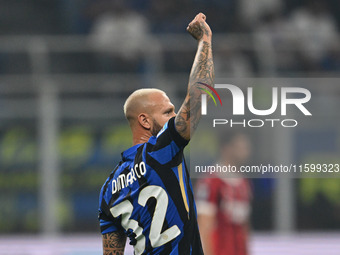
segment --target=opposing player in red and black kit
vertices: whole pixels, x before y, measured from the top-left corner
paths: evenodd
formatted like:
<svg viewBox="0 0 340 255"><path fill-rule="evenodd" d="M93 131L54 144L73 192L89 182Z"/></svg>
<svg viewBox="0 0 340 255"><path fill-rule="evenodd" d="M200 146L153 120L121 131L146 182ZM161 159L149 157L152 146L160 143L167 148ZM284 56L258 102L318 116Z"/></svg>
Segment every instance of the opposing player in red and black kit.
<svg viewBox="0 0 340 255"><path fill-rule="evenodd" d="M183 104L176 115L174 107L164 92L157 89L144 89L138 90L131 94L124 105L124 112L132 130L134 146L122 153L122 159L103 186L100 195L99 218L103 241L104 254L123 254L127 237L128 237L136 255L142 254L185 255L199 255L203 254L198 227L196 210L190 178L183 156L183 150L189 141L199 121L201 113L201 82L213 86L214 75L211 43L212 33L206 21L205 15L200 13L195 18L188 26L187 30L198 42L198 48L190 75L187 94Z"/></svg>
<svg viewBox="0 0 340 255"><path fill-rule="evenodd" d="M248 255L249 216L250 216L252 194L251 187L249 180L237 173L215 173L204 179L200 179L196 185L196 199L198 214L198 219L204 250L205 255ZM250 155L251 149L250 141L247 134L234 130L230 130L219 137L220 147L219 145L220 156L218 164L222 166L236 166L237 168L246 163Z"/></svg>

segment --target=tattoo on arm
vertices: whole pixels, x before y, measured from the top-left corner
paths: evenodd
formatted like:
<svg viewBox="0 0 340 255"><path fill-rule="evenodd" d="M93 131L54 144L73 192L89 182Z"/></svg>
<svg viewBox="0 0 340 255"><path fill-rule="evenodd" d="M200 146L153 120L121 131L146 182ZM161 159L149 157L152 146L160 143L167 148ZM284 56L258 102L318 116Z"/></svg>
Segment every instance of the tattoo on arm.
<svg viewBox="0 0 340 255"><path fill-rule="evenodd" d="M211 42L205 41L201 41L199 44L198 49L190 75L188 89L188 93L183 104L180 109L176 117L175 124L177 130L182 137L189 140L191 136L196 129L200 119L201 115L201 96L202 92L198 87L204 87L198 83L200 82L205 83L212 86L214 79L214 69L212 53ZM204 33L208 33L209 32L200 30Z"/></svg>
<svg viewBox="0 0 340 255"><path fill-rule="evenodd" d="M114 233L109 233L102 235L103 245L103 255L124 255L124 250L126 241L126 237L123 232L112 232Z"/></svg>

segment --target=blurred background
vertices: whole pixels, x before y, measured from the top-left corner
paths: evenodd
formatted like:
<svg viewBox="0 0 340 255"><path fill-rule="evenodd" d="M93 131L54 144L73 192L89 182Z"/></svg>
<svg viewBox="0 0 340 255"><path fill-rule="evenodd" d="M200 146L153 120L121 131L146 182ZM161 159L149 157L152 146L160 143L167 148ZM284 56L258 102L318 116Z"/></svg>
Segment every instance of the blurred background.
<svg viewBox="0 0 340 255"><path fill-rule="evenodd" d="M184 98L189 74L197 44L185 31L187 25L198 12L204 12L214 33L213 42L216 78L261 77L331 77L335 79L340 76L340 2L336 0L181 0L164 1L150 0L0 0L0 216L0 254L100 254L101 240L97 219L98 197L101 186L120 158L120 152L131 146L129 129L123 115L122 107L126 98L133 90L144 87L157 87L167 92L177 109ZM318 249L330 254L334 251L340 237L340 179L289 179L282 181L274 179L254 179L251 224L252 231L251 244L252 254L277 254L280 246L283 254L293 242L303 250L312 243L322 243L320 247L303 254L321 254ZM339 163L340 141L339 110L340 86L326 86L313 87L314 109L319 109L329 123L321 129L315 121L296 131L286 134L300 141L299 146L285 143L281 151L294 151L301 158L330 157ZM253 151L258 162L270 160L260 146ZM268 142L263 133L257 144ZM312 137L319 144L317 148L310 143Z"/></svg>

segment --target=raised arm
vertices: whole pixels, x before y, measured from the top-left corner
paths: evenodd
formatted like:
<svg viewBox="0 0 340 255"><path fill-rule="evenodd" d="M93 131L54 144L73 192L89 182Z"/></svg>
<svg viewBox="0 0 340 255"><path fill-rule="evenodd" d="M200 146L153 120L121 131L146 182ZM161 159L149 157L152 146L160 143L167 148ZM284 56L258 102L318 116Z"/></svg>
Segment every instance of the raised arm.
<svg viewBox="0 0 340 255"><path fill-rule="evenodd" d="M206 88L201 83L213 86L214 78L214 69L211 44L212 34L210 27L206 22L206 16L200 12L188 26L187 30L198 42L198 47L193 65L191 70L186 97L183 104L179 110L175 120L175 126L180 135L188 141L191 137L196 129L201 116L201 97L202 91L198 87Z"/></svg>
<svg viewBox="0 0 340 255"><path fill-rule="evenodd" d="M120 232L112 232L114 233L109 233L102 235L103 245L103 255L123 255L126 241L126 237L125 237L124 233Z"/></svg>

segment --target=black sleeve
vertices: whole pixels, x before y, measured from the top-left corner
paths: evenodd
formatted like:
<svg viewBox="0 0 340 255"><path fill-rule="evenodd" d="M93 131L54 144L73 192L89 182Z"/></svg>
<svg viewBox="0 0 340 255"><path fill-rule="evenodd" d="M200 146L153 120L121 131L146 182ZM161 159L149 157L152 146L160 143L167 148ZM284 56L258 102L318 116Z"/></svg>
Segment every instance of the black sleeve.
<svg viewBox="0 0 340 255"><path fill-rule="evenodd" d="M185 147L189 142L189 140L184 139L178 132L176 129L175 124L175 116L168 121L168 127L170 134L171 137L179 147Z"/></svg>

